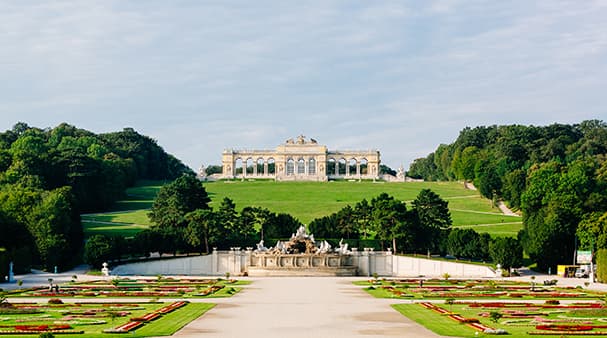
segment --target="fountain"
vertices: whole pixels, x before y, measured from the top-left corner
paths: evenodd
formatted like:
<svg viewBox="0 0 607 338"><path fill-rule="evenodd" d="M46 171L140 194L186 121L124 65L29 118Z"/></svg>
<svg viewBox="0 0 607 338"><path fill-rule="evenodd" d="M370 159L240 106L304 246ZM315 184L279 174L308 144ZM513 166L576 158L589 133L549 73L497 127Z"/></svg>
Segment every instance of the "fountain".
<svg viewBox="0 0 607 338"><path fill-rule="evenodd" d="M266 248L261 240L257 245L257 249L251 254L248 269L249 276L352 276L356 275L357 270L346 244L341 241L339 248L333 249L327 241L323 241L317 244L312 234L308 235L305 228L301 226L291 237L289 241L285 242L278 241L273 248Z"/></svg>

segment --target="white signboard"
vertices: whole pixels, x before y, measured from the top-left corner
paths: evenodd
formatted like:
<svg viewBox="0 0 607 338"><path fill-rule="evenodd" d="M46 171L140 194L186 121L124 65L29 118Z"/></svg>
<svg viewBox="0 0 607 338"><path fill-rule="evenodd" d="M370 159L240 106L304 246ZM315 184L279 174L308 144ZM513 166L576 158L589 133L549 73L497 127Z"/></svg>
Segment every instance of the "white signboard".
<svg viewBox="0 0 607 338"><path fill-rule="evenodd" d="M576 257L577 264L590 264L592 260L592 252L590 251L577 251L577 259Z"/></svg>

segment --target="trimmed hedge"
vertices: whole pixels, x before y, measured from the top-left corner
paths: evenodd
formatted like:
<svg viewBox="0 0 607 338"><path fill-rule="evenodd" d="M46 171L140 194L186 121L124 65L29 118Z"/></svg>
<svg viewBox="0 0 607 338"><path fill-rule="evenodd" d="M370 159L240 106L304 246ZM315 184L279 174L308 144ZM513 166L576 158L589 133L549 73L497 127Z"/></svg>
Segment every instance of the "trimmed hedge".
<svg viewBox="0 0 607 338"><path fill-rule="evenodd" d="M596 253L596 268L597 274L596 272L597 281L603 283L607 281L607 249L599 249Z"/></svg>

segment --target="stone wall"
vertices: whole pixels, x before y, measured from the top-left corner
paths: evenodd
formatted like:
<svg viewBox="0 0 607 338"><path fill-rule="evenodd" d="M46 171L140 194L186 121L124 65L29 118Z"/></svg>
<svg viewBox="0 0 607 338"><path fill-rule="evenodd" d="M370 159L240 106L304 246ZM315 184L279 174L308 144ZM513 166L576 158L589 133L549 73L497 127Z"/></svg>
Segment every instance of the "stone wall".
<svg viewBox="0 0 607 338"><path fill-rule="evenodd" d="M472 278L476 278L495 277L495 271L487 266L428 259L404 256L394 256L392 268L392 276L409 276L441 277L446 273L455 278L461 277Z"/></svg>
<svg viewBox="0 0 607 338"><path fill-rule="evenodd" d="M428 277L441 277L446 273L455 278L459 277L476 278L495 277L495 272L486 266L394 255L389 252L377 252L369 250L353 251L348 261L355 267L359 276L370 276L376 273L380 276L413 277L421 276ZM227 271L234 275L240 275L248 271L248 267L251 266L252 252L244 250L231 250L229 251L215 251L211 254L203 256L181 257L127 264L112 267L112 275L189 275L212 276L223 276Z"/></svg>

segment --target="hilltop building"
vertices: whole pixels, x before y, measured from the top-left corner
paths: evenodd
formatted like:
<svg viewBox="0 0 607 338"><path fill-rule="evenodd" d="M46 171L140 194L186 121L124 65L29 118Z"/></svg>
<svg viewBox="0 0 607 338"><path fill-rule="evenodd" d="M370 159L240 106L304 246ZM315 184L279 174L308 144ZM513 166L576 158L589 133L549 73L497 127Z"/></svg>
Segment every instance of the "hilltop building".
<svg viewBox="0 0 607 338"><path fill-rule="evenodd" d="M318 144L316 140L300 135L295 139L289 139L273 150L240 150L230 149L224 150L222 156L223 178L268 178L283 181L326 181L332 179L379 179L380 154L379 150L328 150L327 146Z"/></svg>

